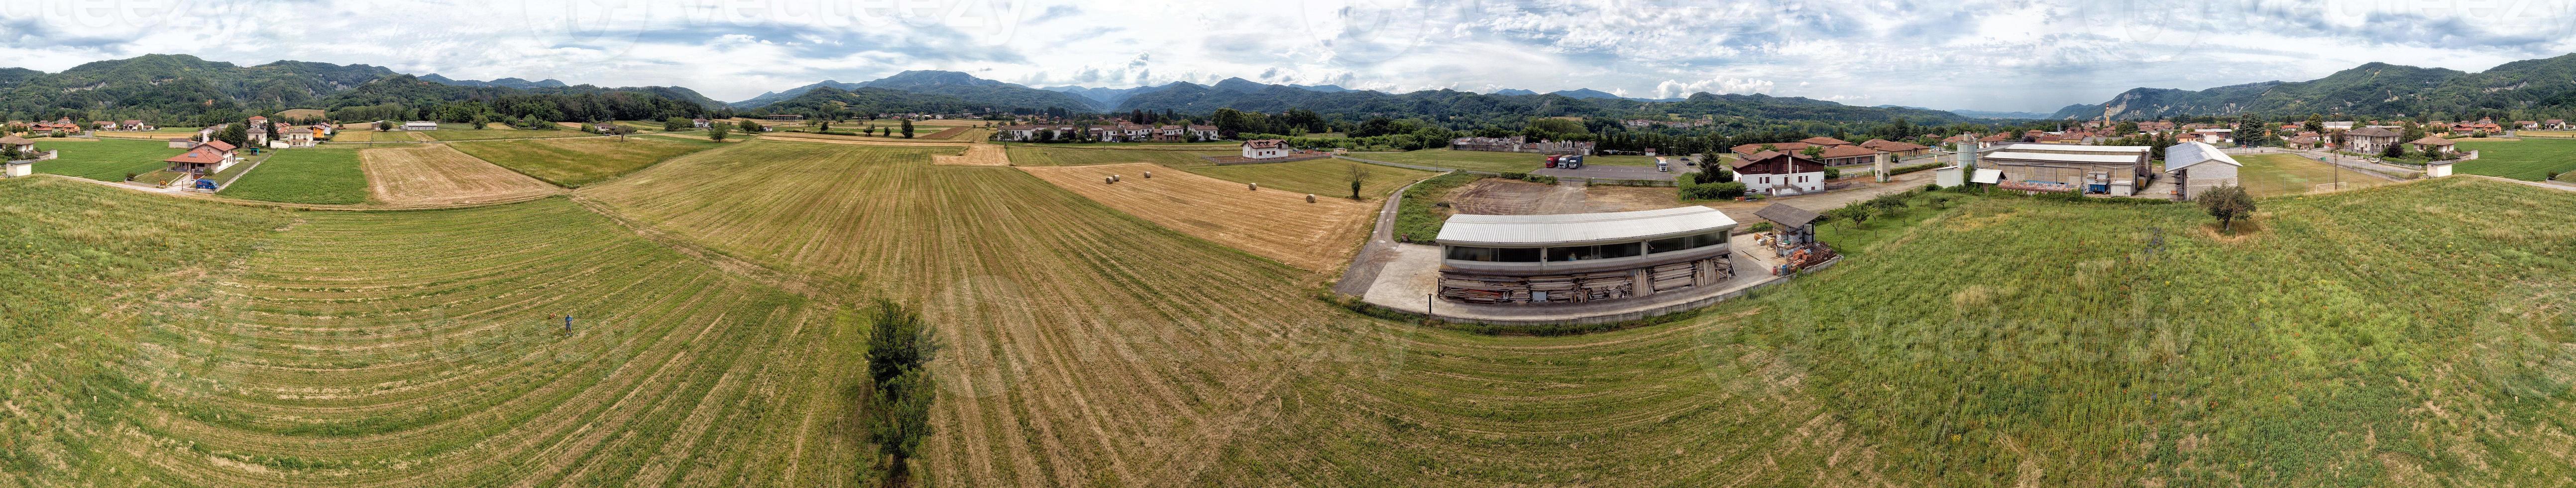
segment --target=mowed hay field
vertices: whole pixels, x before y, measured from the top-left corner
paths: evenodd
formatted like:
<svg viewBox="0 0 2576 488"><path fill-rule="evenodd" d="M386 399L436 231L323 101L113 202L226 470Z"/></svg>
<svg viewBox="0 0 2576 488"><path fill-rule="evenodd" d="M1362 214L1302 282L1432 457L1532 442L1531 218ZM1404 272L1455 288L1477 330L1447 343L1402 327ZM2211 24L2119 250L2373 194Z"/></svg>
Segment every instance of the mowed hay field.
<svg viewBox="0 0 2576 488"><path fill-rule="evenodd" d="M86 248L54 260L0 259L7 276L66 273L85 278L46 284L49 306L0 309L13 325L0 349L12 415L0 425L1 483L240 486L435 486L508 484L653 485L839 485L855 483L859 448L840 415L852 407L841 393L857 369L855 323L828 307L717 271L560 199L481 209L390 213L296 213L159 197L66 182L0 181L10 205L0 217L27 231L11 247ZM84 209L133 213L123 220L70 225L29 220ZM0 296L34 301L28 282L0 281ZM573 333L562 332L561 315L577 317Z"/></svg>
<svg viewBox="0 0 2576 488"><path fill-rule="evenodd" d="M1015 169L927 164L952 150L762 141L698 152L577 193L580 207L554 199L477 209L378 213L289 212L188 201L50 179L0 181L0 223L22 231L0 250L0 306L0 375L13 416L0 418L0 483L128 485L781 485L854 484L863 445L846 416L857 328L819 298L885 296L921 307L939 337L939 389L919 482L931 486L1096 485L2432 486L2554 486L2576 474L2570 317L2576 245L2576 193L2460 178L2270 200L2244 236L2218 236L2191 205L2117 206L1974 197L1937 211L1861 224L1886 237L1837 267L1673 322L1573 336L1483 335L1359 317L1312 298L1311 273L1217 245L1101 205ZM561 335L556 313L607 323ZM817 289L805 297L772 290L773 280ZM763 270L710 265L736 256ZM135 214L141 223L84 217Z"/></svg>
<svg viewBox="0 0 2576 488"><path fill-rule="evenodd" d="M926 483L944 486L1067 485L1176 485L1254 478L1225 466L1294 447L1261 442L1292 408L1279 397L1301 370L1390 361L1375 337L1378 323L1340 312L1310 297L1311 274L1132 218L1011 168L930 165L927 157L957 150L763 141L686 156L580 193L619 215L721 251L795 274L845 281L919 305L941 339L941 353L932 364L942 386L923 460ZM1269 467L1321 473L1321 465Z"/></svg>
<svg viewBox="0 0 2576 488"><path fill-rule="evenodd" d="M420 205L425 206L473 204L526 199L558 192L556 187L528 176L502 168L440 144L421 144L363 149L360 154L372 194L377 201L394 206Z"/></svg>
<svg viewBox="0 0 2576 488"><path fill-rule="evenodd" d="M1412 182L1433 176L1437 173L1327 158L1292 162L1228 165L1201 164L1181 168L1186 171L1229 181L1260 184L1264 188L1274 188L1294 192L1315 194L1323 198L1349 198L1351 194L1349 170L1353 167L1363 168L1368 173L1360 190L1361 197L1371 200L1383 197Z"/></svg>
<svg viewBox="0 0 2576 488"><path fill-rule="evenodd" d="M562 187L576 188L619 176L674 157L716 147L712 141L695 141L658 137L629 137L623 138L593 138L471 142L448 144L455 149L484 160Z"/></svg>
<svg viewBox="0 0 2576 488"><path fill-rule="evenodd" d="M33 163L31 170L38 173L57 174L113 182L124 181L127 174L141 174L164 169L169 165L161 160L181 154L186 149L168 148L165 142L136 140L110 139L76 143L67 143L60 139L48 138L33 139L39 150L59 151L58 159Z"/></svg>
<svg viewBox="0 0 2576 488"><path fill-rule="evenodd" d="M319 204L360 204L370 200L369 181L358 156L359 150L352 148L309 148L276 151L263 162L220 191L221 195L246 199L290 203ZM246 161L237 164L252 164Z"/></svg>
<svg viewBox="0 0 2576 488"><path fill-rule="evenodd" d="M469 124L447 123L437 130L423 131L407 131L422 138L441 141L465 141L495 139L543 138L589 137L601 137L575 129L547 130L523 130L511 128L501 128L471 129ZM498 123L487 127L499 127Z"/></svg>
<svg viewBox="0 0 2576 488"><path fill-rule="evenodd" d="M2355 170L2343 169L2294 154L2243 154L2230 156L2245 165L2237 170L2239 183L2255 196L2297 195L2321 191L2319 185L2326 185L2341 181L2345 189L2357 189L2396 183L2389 180Z"/></svg>
<svg viewBox="0 0 2576 488"><path fill-rule="evenodd" d="M1265 188L1254 192L1250 186L1142 163L1022 168L1038 178L1115 209L1191 235L1317 272L1335 271L1347 264L1367 234L1378 205L1320 195L1315 203L1306 203L1304 193ZM1121 177L1117 184L1103 182L1111 174ZM1143 177L1144 172L1157 173L1152 178Z"/></svg>
<svg viewBox="0 0 2576 488"><path fill-rule="evenodd" d="M2480 159L2456 163L2454 170L2459 173L2485 175L2533 181L2542 181L2551 173L2576 172L2576 140L2534 139L2514 141L2481 141L2463 140L2456 143L2455 148L2461 151L2480 150Z"/></svg>

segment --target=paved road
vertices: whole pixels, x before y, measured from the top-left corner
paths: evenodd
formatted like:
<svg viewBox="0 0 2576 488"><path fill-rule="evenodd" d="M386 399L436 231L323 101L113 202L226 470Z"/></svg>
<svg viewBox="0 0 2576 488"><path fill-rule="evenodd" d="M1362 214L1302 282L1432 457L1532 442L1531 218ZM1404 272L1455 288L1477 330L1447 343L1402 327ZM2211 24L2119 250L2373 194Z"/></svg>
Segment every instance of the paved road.
<svg viewBox="0 0 2576 488"><path fill-rule="evenodd" d="M1375 281L1385 265L1396 257L1393 229L1400 204L1406 190L1415 184L1419 184L1419 180L1399 189L1386 198L1371 235L1342 277L1333 287L1334 292L1354 296L1363 296Z"/></svg>

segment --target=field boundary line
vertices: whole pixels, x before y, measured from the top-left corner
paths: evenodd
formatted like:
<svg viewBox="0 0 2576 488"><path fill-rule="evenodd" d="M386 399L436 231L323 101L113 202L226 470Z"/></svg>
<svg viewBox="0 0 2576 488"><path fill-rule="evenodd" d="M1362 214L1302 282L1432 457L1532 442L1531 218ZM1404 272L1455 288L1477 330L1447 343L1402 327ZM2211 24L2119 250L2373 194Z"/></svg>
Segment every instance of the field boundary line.
<svg viewBox="0 0 2576 488"><path fill-rule="evenodd" d="M187 191L160 191L72 176L47 174L72 180L141 192L204 200L211 202L254 207L269 207L293 210L375 212L421 211L463 209L523 203L566 194L562 193L542 194L497 201L469 204L412 206L305 204L242 199Z"/></svg>

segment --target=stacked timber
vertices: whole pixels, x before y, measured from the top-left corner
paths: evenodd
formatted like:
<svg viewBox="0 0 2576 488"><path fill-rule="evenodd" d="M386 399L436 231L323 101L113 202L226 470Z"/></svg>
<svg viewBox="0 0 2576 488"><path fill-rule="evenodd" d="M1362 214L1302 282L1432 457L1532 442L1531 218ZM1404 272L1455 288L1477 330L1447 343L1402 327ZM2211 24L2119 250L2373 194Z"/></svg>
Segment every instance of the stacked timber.
<svg viewBox="0 0 2576 488"><path fill-rule="evenodd" d="M1657 292L1662 292L1695 286L1699 284L1699 271L1702 266L1702 261L1671 263L1652 267L1648 274L1652 289Z"/></svg>

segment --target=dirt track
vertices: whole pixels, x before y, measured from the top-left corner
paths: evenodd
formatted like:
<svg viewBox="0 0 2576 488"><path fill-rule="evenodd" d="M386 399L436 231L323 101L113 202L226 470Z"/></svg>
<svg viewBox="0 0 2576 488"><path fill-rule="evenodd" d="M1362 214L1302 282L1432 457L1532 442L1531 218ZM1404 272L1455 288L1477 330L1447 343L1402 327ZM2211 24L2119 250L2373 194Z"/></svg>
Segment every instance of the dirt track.
<svg viewBox="0 0 2576 488"><path fill-rule="evenodd" d="M1272 189L1248 190L1245 184L1215 179L1144 162L1085 166L1020 168L1039 178L1110 207L1184 233L1310 270L1331 273L1346 264L1369 229L1376 205L1335 198L1320 198L1317 203L1306 203L1304 194ZM1104 176L1121 175L1120 183L1103 183ZM1153 178L1142 177L1149 170Z"/></svg>
<svg viewBox="0 0 2576 488"><path fill-rule="evenodd" d="M360 153L371 191L378 200L393 206L467 204L515 200L561 191L552 185L489 163L440 144L426 144L365 149Z"/></svg>

